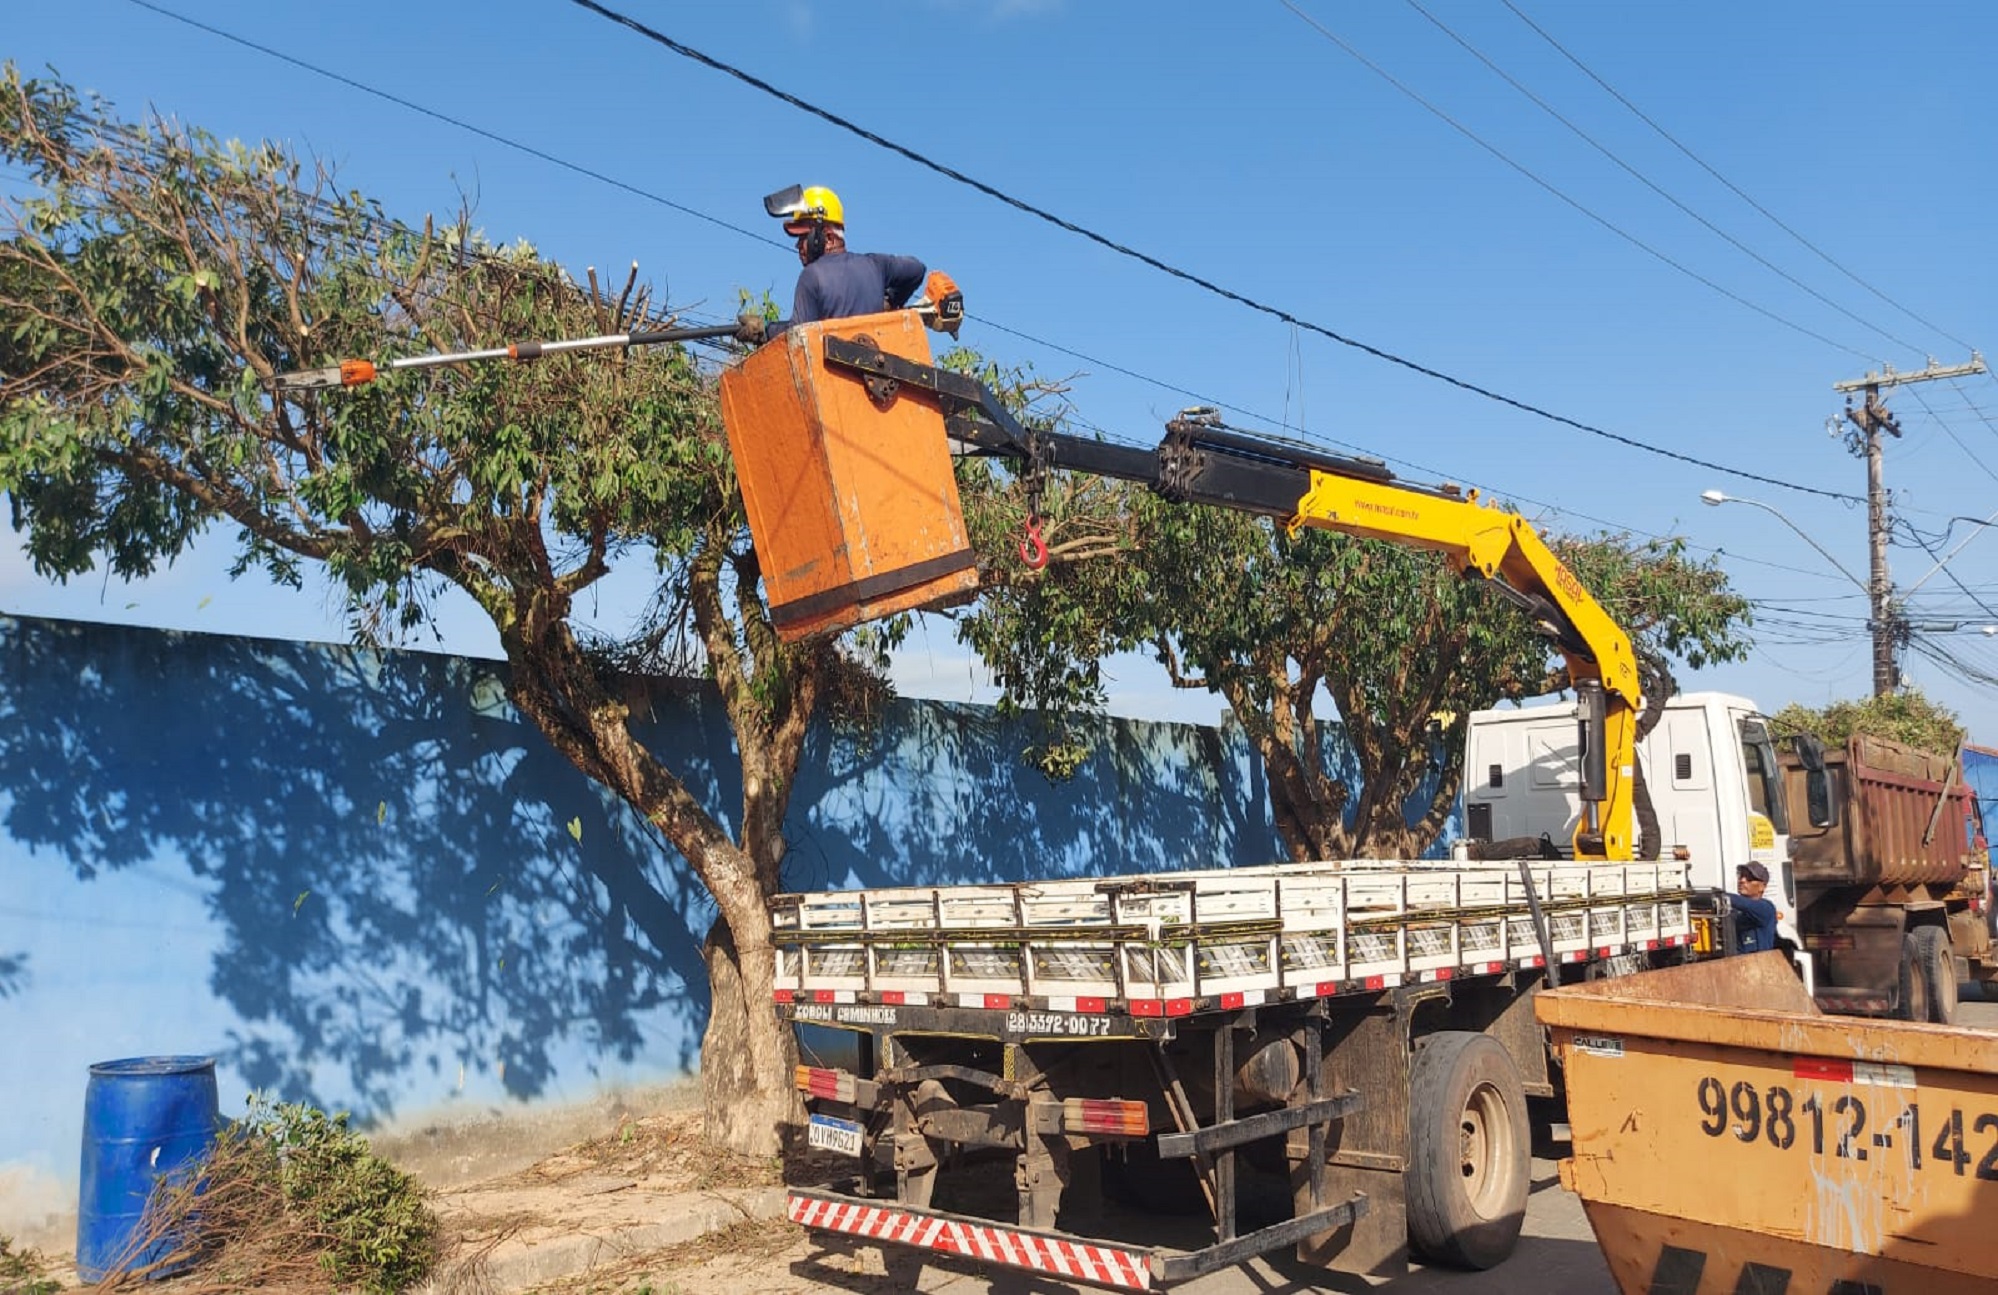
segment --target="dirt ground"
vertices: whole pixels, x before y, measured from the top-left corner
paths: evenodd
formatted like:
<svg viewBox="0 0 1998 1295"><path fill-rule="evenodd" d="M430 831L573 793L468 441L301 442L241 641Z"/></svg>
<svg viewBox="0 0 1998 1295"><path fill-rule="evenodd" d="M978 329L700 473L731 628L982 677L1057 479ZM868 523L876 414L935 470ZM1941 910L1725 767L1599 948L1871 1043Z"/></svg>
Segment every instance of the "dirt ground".
<svg viewBox="0 0 1998 1295"><path fill-rule="evenodd" d="M485 1295L504 1291L575 1292L579 1295L743 1295L845 1288L865 1295L909 1288L886 1274L878 1251L849 1256L828 1253L782 1216L784 1165L734 1156L703 1143L701 1113L692 1106L673 1106L648 1114L620 1113L607 1131L554 1151L519 1169L443 1188L433 1202L453 1239L451 1253L432 1288L439 1295ZM829 1177L841 1167L836 1160L793 1159L789 1171L794 1183Z"/></svg>

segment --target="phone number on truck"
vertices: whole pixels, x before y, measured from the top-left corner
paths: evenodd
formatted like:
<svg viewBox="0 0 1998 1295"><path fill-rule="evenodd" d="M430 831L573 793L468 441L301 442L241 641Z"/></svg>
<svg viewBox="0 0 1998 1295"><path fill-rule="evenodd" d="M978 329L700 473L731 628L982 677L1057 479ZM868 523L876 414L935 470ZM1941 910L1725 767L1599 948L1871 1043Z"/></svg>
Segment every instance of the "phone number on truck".
<svg viewBox="0 0 1998 1295"><path fill-rule="evenodd" d="M1785 1085L1758 1086L1745 1080L1729 1084L1715 1076L1700 1078L1695 1093L1702 1133L1717 1140L1730 1136L1746 1145L1763 1141L1779 1150L1805 1149L1811 1154L1866 1162L1872 1154L1905 1154L1912 1169L1948 1170L1959 1176L1973 1174L1978 1180L1998 1181L1998 1114L1932 1104L1876 1096L1870 1110L1864 1093L1844 1092L1835 1097L1810 1091L1802 1096ZM1986 1139L1980 1157L1977 1144Z"/></svg>

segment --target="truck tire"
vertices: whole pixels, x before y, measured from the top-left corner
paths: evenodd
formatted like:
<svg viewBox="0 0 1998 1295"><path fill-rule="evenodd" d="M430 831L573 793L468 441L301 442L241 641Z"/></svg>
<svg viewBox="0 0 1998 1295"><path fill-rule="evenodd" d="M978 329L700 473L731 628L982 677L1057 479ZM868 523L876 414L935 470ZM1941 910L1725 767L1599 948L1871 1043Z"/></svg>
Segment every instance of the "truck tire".
<svg viewBox="0 0 1998 1295"><path fill-rule="evenodd" d="M1891 1015L1894 1020L1925 1022L1929 1020L1929 977L1924 974L1914 932L1905 934L1898 969L1898 1002Z"/></svg>
<svg viewBox="0 0 1998 1295"><path fill-rule="evenodd" d="M1910 936L1913 952L1912 960L1925 983L1927 1003L1926 1019L1934 1023L1955 1024L1959 999L1955 960L1946 929L1938 926L1923 926L1916 929Z"/></svg>
<svg viewBox="0 0 1998 1295"><path fill-rule="evenodd" d="M1426 1258L1461 1268L1481 1270L1496 1266L1512 1253L1521 1230L1530 1186L1530 1128L1525 1097L1515 1066L1504 1048L1488 1036L1470 1032L1444 1032L1431 1036L1414 1056L1409 1091L1410 1155L1404 1182L1409 1241Z"/></svg>

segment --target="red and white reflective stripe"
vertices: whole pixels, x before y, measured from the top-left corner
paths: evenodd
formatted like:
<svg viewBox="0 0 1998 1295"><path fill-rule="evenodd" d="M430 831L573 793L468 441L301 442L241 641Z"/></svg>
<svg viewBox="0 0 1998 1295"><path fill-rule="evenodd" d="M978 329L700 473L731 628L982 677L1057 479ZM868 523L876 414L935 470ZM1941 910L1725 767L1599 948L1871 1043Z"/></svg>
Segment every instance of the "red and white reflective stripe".
<svg viewBox="0 0 1998 1295"><path fill-rule="evenodd" d="M1266 1001L1266 994L1262 989L1229 993L1225 993L1220 996L1220 1005L1224 1010L1241 1008L1245 1006L1260 1005Z"/></svg>
<svg viewBox="0 0 1998 1295"><path fill-rule="evenodd" d="M1499 974L1508 969L1505 963L1495 961L1477 964L1469 969L1471 975L1492 975Z"/></svg>
<svg viewBox="0 0 1998 1295"><path fill-rule="evenodd" d="M958 995L960 1007L990 1010L1008 1010L1011 1006L1011 996L1006 994L986 993L962 993Z"/></svg>
<svg viewBox="0 0 1998 1295"><path fill-rule="evenodd" d="M1147 1254L1143 1252L1028 1233L1002 1227L939 1218L895 1208L792 1194L787 1201L788 1218L802 1226L943 1252L1128 1290L1150 1290L1151 1272Z"/></svg>
<svg viewBox="0 0 1998 1295"><path fill-rule="evenodd" d="M1048 1010L1054 1011L1101 1014L1107 1010L1107 1000L1102 997L1089 996L1073 997L1061 997L1049 996L1046 1001Z"/></svg>
<svg viewBox="0 0 1998 1295"><path fill-rule="evenodd" d="M815 1003L824 1004L832 1004L837 1003L850 1004L856 1002L854 990L818 990L813 992L812 998Z"/></svg>
<svg viewBox="0 0 1998 1295"><path fill-rule="evenodd" d="M1579 963L1587 961L1591 957L1590 950L1576 950L1561 954L1559 959L1565 963Z"/></svg>
<svg viewBox="0 0 1998 1295"><path fill-rule="evenodd" d="M907 1006L918 1006L927 1005L929 1001L928 993L920 991L881 991L880 998L883 1005Z"/></svg>
<svg viewBox="0 0 1998 1295"><path fill-rule="evenodd" d="M1402 984L1403 978L1400 972L1393 972L1380 975L1369 976L1364 979L1364 988L1369 991L1397 987Z"/></svg>
<svg viewBox="0 0 1998 1295"><path fill-rule="evenodd" d="M1130 1015L1137 1017L1175 1017L1189 1015L1193 1007L1193 1000L1189 998L1169 999L1131 999L1128 1004Z"/></svg>
<svg viewBox="0 0 1998 1295"><path fill-rule="evenodd" d="M790 1003L794 1001L794 991L790 989L776 989L774 992L774 1001L778 1003Z"/></svg>
<svg viewBox="0 0 1998 1295"><path fill-rule="evenodd" d="M1541 955L1532 955L1518 960L1519 967L1526 969L1535 969L1544 968L1546 964L1545 957Z"/></svg>
<svg viewBox="0 0 1998 1295"><path fill-rule="evenodd" d="M1448 981L1454 978L1454 968L1442 967L1423 971L1419 975L1419 981L1423 983L1431 983L1441 981Z"/></svg>
<svg viewBox="0 0 1998 1295"><path fill-rule="evenodd" d="M1808 1057L1793 1058L1793 1077L1800 1080L1815 1080L1838 1083L1913 1089L1918 1087L1914 1068L1905 1065Z"/></svg>

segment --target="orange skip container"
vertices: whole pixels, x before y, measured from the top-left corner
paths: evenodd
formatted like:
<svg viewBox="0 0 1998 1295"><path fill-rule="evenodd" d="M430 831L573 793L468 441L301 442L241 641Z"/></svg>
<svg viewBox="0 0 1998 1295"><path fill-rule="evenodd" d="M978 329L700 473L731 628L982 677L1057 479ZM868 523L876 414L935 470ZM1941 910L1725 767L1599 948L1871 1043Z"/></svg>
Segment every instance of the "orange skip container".
<svg viewBox="0 0 1998 1295"><path fill-rule="evenodd" d="M1821 1015L1781 953L1772 951L1566 987L1536 995L1536 1016L1550 1030L1565 1073L1573 1155L1560 1164L1561 1183L1580 1197L1624 1295L1973 1295L1998 1285L1998 1035L1953 1027Z"/></svg>
<svg viewBox="0 0 1998 1295"><path fill-rule="evenodd" d="M878 400L858 374L827 367L821 342L826 335L867 342L885 353L926 365L933 363L927 334L916 311L894 311L790 328L721 376L722 412L777 633L786 641L795 641L971 593L978 583L940 408L930 393L907 387Z"/></svg>

